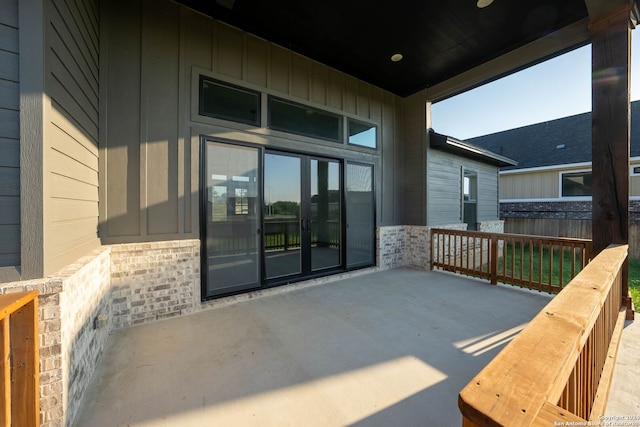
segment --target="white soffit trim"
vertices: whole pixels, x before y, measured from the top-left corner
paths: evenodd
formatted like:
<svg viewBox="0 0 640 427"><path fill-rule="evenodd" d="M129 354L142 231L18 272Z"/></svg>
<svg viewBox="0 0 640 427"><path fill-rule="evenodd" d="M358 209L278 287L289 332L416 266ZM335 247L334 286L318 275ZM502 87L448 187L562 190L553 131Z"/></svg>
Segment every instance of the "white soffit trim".
<svg viewBox="0 0 640 427"><path fill-rule="evenodd" d="M548 171L567 170L567 173L570 168L572 172L576 168L591 168L591 162L581 162L579 163L571 163L567 164L546 166L527 168L511 170L500 171L500 175L506 175L527 173L536 172ZM635 157L630 157L630 164L634 162L640 163L640 156Z"/></svg>

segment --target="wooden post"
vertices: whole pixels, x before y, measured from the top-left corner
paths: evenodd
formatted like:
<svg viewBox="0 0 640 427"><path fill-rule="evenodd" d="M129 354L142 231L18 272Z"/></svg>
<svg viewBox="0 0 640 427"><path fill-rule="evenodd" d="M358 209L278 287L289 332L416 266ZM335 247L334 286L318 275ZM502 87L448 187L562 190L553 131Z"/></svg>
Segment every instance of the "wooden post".
<svg viewBox="0 0 640 427"><path fill-rule="evenodd" d="M592 188L592 217L593 253L594 257L611 243L628 244L629 212L630 88L631 9L626 5L591 23L589 27L592 41ZM624 267L622 277L622 288L623 302L630 308L628 296L628 267Z"/></svg>
<svg viewBox="0 0 640 427"><path fill-rule="evenodd" d="M2 376L2 396L0 400L0 424L5 426L12 425L28 427L36 427L40 425L39 355L38 312L38 306L37 291L0 295L0 320L2 324L2 358L10 357L10 365L3 359Z"/></svg>
<svg viewBox="0 0 640 427"><path fill-rule="evenodd" d="M11 357L10 352L11 348L10 343L10 327L9 323L10 319L7 317L0 320L0 325L2 334L2 338L0 341L0 354L2 358L2 365L0 369L0 383L2 387L2 391L0 393L0 421L3 421L7 425L11 425Z"/></svg>
<svg viewBox="0 0 640 427"><path fill-rule="evenodd" d="M490 254L490 283L494 285L498 284L497 283L498 263L498 253L499 237L496 233L492 233L489 238Z"/></svg>

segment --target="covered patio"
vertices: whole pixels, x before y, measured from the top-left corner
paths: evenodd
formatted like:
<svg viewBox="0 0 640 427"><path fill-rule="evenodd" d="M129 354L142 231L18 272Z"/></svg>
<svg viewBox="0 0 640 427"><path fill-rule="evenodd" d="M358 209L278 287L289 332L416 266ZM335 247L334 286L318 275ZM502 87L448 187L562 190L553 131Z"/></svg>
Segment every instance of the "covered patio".
<svg viewBox="0 0 640 427"><path fill-rule="evenodd" d="M0 107L0 138L10 151L0 169L5 209L1 209L0 292L11 307L20 308L9 294L29 295L28 309L3 324L5 369L1 422L46 427L65 425L355 424L460 425L457 394L547 302L542 294L491 286L469 279L405 268L428 268L431 227L468 228L463 216L465 165L450 166L445 202L432 200L431 104L585 44L592 45L593 255L617 243L615 262L593 269L576 292L543 315L557 329L527 328L548 340L546 345L520 346L515 360L535 382L503 381L504 393L482 385L474 395L465 394L464 426L481 425L490 414L498 425L513 425L514 405L496 406L491 400L515 401L512 384L521 386L515 412L533 420L542 407L570 413L573 408L546 392L530 410L531 389L548 367L560 367L563 381L546 381L577 402L592 402L593 387L575 387L572 378L593 382L601 369L582 374L581 367L611 359L607 350L618 346L607 326L632 315L627 286L626 249L620 247L628 242L630 42L640 14L637 0L553 0L544 4L482 0L393 5L387 11L365 2L285 2L180 0L76 1L0 0L2 33L9 34L0 51L9 66L0 72L1 89L12 98ZM299 267L287 278L269 277L264 270L267 237L264 208L272 206L270 184L263 178L268 157L295 159L299 228L306 233ZM329 196L329 168L335 166L341 204L341 258L328 269L314 270L312 245L313 195ZM254 265L251 283L216 284L208 292L207 243L226 236L255 242L229 252L248 252ZM286 104L294 108L284 118L315 116L329 118L330 137L317 130L278 126L271 113ZM206 197L223 184L233 203L208 215ZM497 203L474 220L483 232L498 232ZM205 86L213 82L225 91L217 112L205 107ZM206 225L226 216L243 225L211 236ZM207 165L225 151L240 159L233 171ZM499 356L489 380L502 379L516 371ZM369 146L349 141L363 125L377 132ZM366 222L346 203L361 200L349 191L367 195ZM238 115L224 113L246 94L249 101ZM234 305L211 299L250 289L261 291L230 298ZM636 408L617 408L615 415L637 414L636 393L627 398ZM315 164L324 190L311 194ZM349 224L365 224L366 239L355 236ZM303 283L275 291L268 287L296 280ZM362 263L350 248L367 250L368 259ZM338 275L311 283L302 281L327 273ZM561 349L575 358L560 365ZM625 369L625 387L637 384Z"/></svg>
<svg viewBox="0 0 640 427"><path fill-rule="evenodd" d="M289 292L280 290L191 315L113 332L77 415L75 426L260 425L404 425L461 426L456 395L550 300L549 295L447 274L404 268L364 274L314 287L313 282ZM611 401L618 412L624 410L614 384Z"/></svg>

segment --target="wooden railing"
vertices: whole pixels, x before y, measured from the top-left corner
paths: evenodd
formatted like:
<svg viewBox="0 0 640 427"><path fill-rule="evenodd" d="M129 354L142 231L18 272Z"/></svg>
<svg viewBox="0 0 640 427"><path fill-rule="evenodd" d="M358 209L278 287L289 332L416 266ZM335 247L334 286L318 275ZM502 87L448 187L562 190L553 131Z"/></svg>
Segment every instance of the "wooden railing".
<svg viewBox="0 0 640 427"><path fill-rule="evenodd" d="M478 374L459 394L458 404L463 417L462 427L490 426L605 425L600 422L605 410L620 337L624 324L626 307L621 306L622 294L621 269L627 257L628 245L608 247L593 260ZM585 424L566 424L571 421Z"/></svg>
<svg viewBox="0 0 640 427"><path fill-rule="evenodd" d="M436 268L490 280L494 284L500 282L553 293L560 291L589 262L591 247L591 240L480 232L444 229L432 229L431 244L432 253L431 268Z"/></svg>
<svg viewBox="0 0 640 427"><path fill-rule="evenodd" d="M31 427L40 425L39 391L39 348L37 291L25 292L0 295L0 325L2 332L2 338L0 345L2 364L0 371L0 383L3 389L0 393L0 425L7 426Z"/></svg>

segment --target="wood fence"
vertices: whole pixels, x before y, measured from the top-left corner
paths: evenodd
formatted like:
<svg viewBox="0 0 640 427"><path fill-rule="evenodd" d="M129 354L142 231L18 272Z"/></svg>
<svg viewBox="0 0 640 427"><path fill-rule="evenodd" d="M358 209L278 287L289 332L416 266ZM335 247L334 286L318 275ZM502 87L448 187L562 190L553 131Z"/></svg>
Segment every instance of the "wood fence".
<svg viewBox="0 0 640 427"><path fill-rule="evenodd" d="M0 325L2 332L2 339L0 343L0 349L2 360L2 366L0 370L0 384L2 388L0 395L0 425L7 426L31 427L40 425L39 384L39 348L37 291L25 292L0 295Z"/></svg>
<svg viewBox="0 0 640 427"><path fill-rule="evenodd" d="M622 297L621 269L627 257L628 245L612 245L598 255L459 393L458 405L463 417L462 427L496 426L602 425L599 417L604 416L620 338L624 324L626 308L621 305Z"/></svg>
<svg viewBox="0 0 640 427"><path fill-rule="evenodd" d="M558 292L589 263L592 241L584 239L559 238L512 234L490 233L461 230L439 229L432 229L431 244L431 267L490 280L492 284L499 282L554 293Z"/></svg>
<svg viewBox="0 0 640 427"><path fill-rule="evenodd" d="M522 234L591 239L592 235L592 224L591 220L575 220L544 218L513 218L509 217L504 219L504 232L514 234ZM640 221L632 220L629 224L629 234L628 238L629 246L629 259L640 259L640 244L635 242L640 242Z"/></svg>

